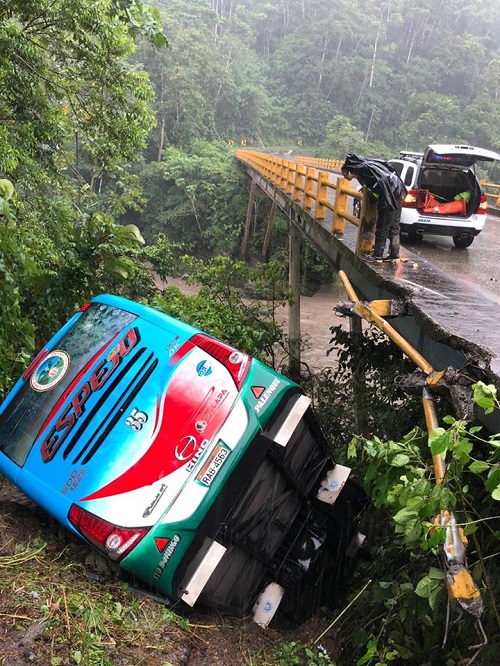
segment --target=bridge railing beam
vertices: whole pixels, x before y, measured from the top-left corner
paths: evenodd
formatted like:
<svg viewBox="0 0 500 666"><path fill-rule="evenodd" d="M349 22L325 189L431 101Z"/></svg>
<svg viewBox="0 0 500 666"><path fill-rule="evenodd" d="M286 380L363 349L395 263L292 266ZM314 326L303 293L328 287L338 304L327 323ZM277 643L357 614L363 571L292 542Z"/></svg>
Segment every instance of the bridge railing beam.
<svg viewBox="0 0 500 666"><path fill-rule="evenodd" d="M486 179L481 179L480 183L485 195L489 199L494 199L496 207L500 207L500 185L486 182ZM494 192L487 192L485 188L493 189L491 190L497 190Z"/></svg>
<svg viewBox="0 0 500 666"><path fill-rule="evenodd" d="M368 206L362 200L361 215L362 222L348 210L350 200L367 198L356 190L350 188L350 182L324 169L340 169L340 161L309 158L309 164L305 164L305 158L301 158L302 162L284 159L276 156L249 150L241 150L236 152L238 158L261 174L276 187L286 194L289 198L309 212L314 219L323 222L326 218L326 209L332 212L331 234L344 234L346 221L358 228L358 251L365 253L371 251L370 230L372 226L371 213ZM363 243L359 238L360 232L363 236Z"/></svg>

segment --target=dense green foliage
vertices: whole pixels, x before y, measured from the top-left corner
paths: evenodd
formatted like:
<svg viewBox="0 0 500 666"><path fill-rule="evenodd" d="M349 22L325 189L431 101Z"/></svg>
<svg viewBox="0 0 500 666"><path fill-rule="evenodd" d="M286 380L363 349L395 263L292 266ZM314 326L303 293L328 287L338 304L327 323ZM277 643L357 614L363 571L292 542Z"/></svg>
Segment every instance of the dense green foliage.
<svg viewBox="0 0 500 666"><path fill-rule="evenodd" d="M466 554L472 579L482 594L484 614L478 614L491 644L482 651L478 664L493 664L498 648L498 573L500 474L500 436L483 434L483 429L450 416L440 419L447 427L437 427L427 436L419 389L415 395L402 388L405 384L393 380L414 370L397 348L375 329L369 328L360 340L339 329L332 329L333 350L339 357L339 368L325 373L309 387L315 401L315 410L334 444L336 459L353 467L354 473L365 487L374 504L363 518L363 529L371 546L369 559L357 567L351 588L363 592L361 600L335 620L335 638L354 658L348 663L367 664L408 663L421 665L424 653L429 664L466 664L475 653L467 647L477 645L479 636L475 623L475 614L465 612L458 623L460 607L457 602L448 604L443 547L447 531L434 523L442 510L452 511L468 539ZM479 382L474 388L474 402L488 413L499 406L496 388ZM437 484L432 455L443 456L447 462L443 484ZM435 396L438 415L445 415L454 409L445 397ZM366 418L360 424L359 413Z"/></svg>
<svg viewBox="0 0 500 666"><path fill-rule="evenodd" d="M232 255L240 240L248 197L246 182L235 166L232 153L224 144L199 141L194 143L190 154L176 147L169 147L164 150L163 161L147 163L140 171L140 181L147 196L147 202L140 212L130 212L121 219L138 224L149 242L154 243L159 234L166 233L172 242L183 247L185 252L201 257L211 257L217 254Z"/></svg>
<svg viewBox="0 0 500 666"><path fill-rule="evenodd" d="M146 73L131 65L128 59L134 49L134 36L143 33L157 46L166 45L156 11L131 0L73 0L29 1L0 1L0 176L14 184L0 220L0 288L2 300L0 339L3 355L0 365L0 394L4 393L34 350L35 334L42 342L60 326L76 308L97 292L133 276L134 266L130 256L143 241L137 227L118 227L109 214L137 202L139 194L126 170L129 162L145 144L146 138L155 120L149 105L154 97Z"/></svg>
<svg viewBox="0 0 500 666"><path fill-rule="evenodd" d="M500 145L499 59L500 7L498 0L479 8L463 0L436 4L429 1L392 0L325 3L320 0L208 0L154 0L166 16L166 29L171 45L159 61L146 51L139 53L157 92L156 110L158 119L154 152L169 144L188 148L194 138L221 139L267 146L277 143L293 146L299 141L341 157L346 148L366 149L376 155L382 146L388 155L402 148L421 150L428 141L459 141L494 149ZM352 125L347 146L345 133L335 133L339 123Z"/></svg>
<svg viewBox="0 0 500 666"><path fill-rule="evenodd" d="M299 0L153 0L154 9L136 0L0 0L0 398L4 396L35 351L79 306L98 292L109 291L145 301L283 369L287 358L286 340L276 316L278 306L286 302L287 226L278 215L273 228L273 256L264 266L257 263L271 208L266 198L256 199L248 217L253 226L252 267L238 261L249 192L233 157L233 146L288 147L336 158L353 149L374 156L390 156L403 148L420 150L429 142L462 142L500 149L500 0L477 6L463 0L435 3L429 0L339 1ZM431 565L441 537L432 533L432 515L441 508L453 508L471 535L474 580L488 593L488 632L498 634L498 610L495 604L498 536L488 520L497 513L499 478L497 438L480 440L477 432L451 417L431 437L431 451L421 430L411 428L422 420L417 401L391 382L394 372L407 372L407 363L393 346L377 335L354 341L340 329L333 332L332 343L339 354L339 368L313 379L309 388L328 436L336 443L336 456L345 463L348 450L377 507L372 526L373 558L352 582L363 592L363 614L356 605L336 627L337 636L360 663L418 662L422 648L438 663L458 664L467 642L476 640L469 623L446 655L440 648L446 602L442 571ZM332 663L329 658L292 641L276 652L279 665ZM330 276L329 270L311 248L303 247L304 291ZM173 287L157 290L151 269L161 280L186 272L201 288L190 298ZM446 486L435 491L429 453L447 453L451 460ZM475 400L486 409L499 405L494 388L478 386ZM355 402L352 379L365 384ZM499 182L500 169L489 172ZM366 588L368 576L377 582Z"/></svg>
<svg viewBox="0 0 500 666"><path fill-rule="evenodd" d="M498 563L494 562L498 554L498 500L500 496L500 463L498 435L484 436L480 426L469 427L465 421L448 416L443 419L449 428L435 428L429 435L416 428L399 441L355 437L349 447L350 457L361 456L365 484L379 512L378 525L382 523L381 517L387 512L390 518L389 530L380 529L379 553L399 551L399 569L391 566L390 581L382 583L388 576L387 566L379 562L370 567L370 577L377 579L373 591L365 598L367 616L378 613L384 606L386 615L381 633L366 631L363 639L368 646L367 655L385 662L389 648L398 657L412 661L422 651L435 663L463 663L464 647L469 645L469 658L474 657L480 635L475 619L481 620L490 644L481 651L481 664L493 663L498 649ZM450 548L449 533L435 518L451 511L464 535L472 584L483 593L481 603L484 613L462 601L460 596L453 603L446 594L447 570L445 552ZM496 389L480 382L474 386L474 401L488 411L499 406ZM446 473L442 484L437 483L430 453L446 459ZM454 627L454 619L464 620ZM462 608L466 611L460 619Z"/></svg>

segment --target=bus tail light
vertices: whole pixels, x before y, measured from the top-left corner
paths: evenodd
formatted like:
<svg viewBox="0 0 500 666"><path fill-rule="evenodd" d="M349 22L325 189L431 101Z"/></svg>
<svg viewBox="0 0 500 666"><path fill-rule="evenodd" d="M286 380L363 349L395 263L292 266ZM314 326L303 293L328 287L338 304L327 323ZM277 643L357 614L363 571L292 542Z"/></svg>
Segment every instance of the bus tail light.
<svg viewBox="0 0 500 666"><path fill-rule="evenodd" d="M197 334L190 339L192 343L196 345L224 365L231 375L235 384L239 390L245 378L250 366L250 358L241 352L205 334Z"/></svg>
<svg viewBox="0 0 500 666"><path fill-rule="evenodd" d="M118 527L83 509L77 505L73 503L68 514L68 518L71 523L83 536L111 559L118 562L124 558L139 542L147 533L150 528L126 528Z"/></svg>

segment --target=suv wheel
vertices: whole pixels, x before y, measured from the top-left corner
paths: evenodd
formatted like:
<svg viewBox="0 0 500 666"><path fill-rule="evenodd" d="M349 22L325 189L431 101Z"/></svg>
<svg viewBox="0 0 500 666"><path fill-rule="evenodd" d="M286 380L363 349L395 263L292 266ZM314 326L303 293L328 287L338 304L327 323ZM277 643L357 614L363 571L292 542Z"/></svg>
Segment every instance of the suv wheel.
<svg viewBox="0 0 500 666"><path fill-rule="evenodd" d="M471 234L458 234L453 236L453 240L455 247L459 249L463 249L468 248L472 243L475 237Z"/></svg>

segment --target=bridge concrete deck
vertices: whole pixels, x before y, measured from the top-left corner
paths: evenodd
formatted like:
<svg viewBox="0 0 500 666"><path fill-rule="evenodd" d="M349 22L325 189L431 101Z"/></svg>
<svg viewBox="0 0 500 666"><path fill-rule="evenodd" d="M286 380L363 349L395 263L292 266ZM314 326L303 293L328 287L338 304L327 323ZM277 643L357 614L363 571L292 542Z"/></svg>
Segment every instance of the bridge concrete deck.
<svg viewBox="0 0 500 666"><path fill-rule="evenodd" d="M357 228L347 223L344 235L331 235L331 216L320 223L314 219L314 209L307 211L287 197L282 191L252 169L247 170L260 187L280 208L336 270L344 270L361 300L398 299L404 303L408 314L390 320L391 325L415 347L437 371L450 367L461 370L475 380L479 379L496 385L500 392L500 305L488 298L469 284L452 277L429 262L421 263L420 258L404 247L401 254L408 261L399 263L368 263L355 254Z"/></svg>

